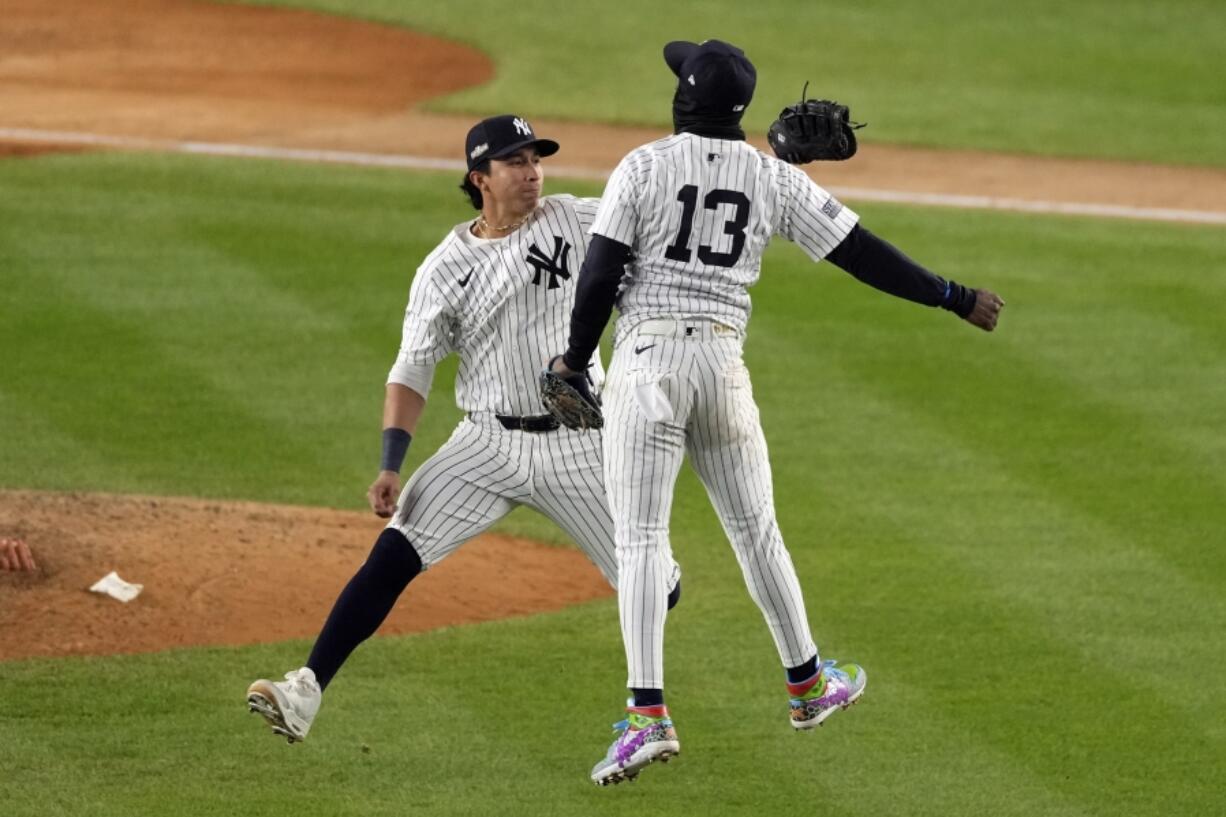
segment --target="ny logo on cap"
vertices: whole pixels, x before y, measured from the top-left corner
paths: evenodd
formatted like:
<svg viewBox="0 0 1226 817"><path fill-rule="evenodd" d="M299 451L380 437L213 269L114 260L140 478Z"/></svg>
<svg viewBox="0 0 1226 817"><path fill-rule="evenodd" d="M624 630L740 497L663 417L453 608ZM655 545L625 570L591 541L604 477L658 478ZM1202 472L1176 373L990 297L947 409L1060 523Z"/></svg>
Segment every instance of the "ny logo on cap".
<svg viewBox="0 0 1226 817"><path fill-rule="evenodd" d="M513 120L513 124L518 133L525 136L533 137L532 129L526 121L518 117Z"/></svg>

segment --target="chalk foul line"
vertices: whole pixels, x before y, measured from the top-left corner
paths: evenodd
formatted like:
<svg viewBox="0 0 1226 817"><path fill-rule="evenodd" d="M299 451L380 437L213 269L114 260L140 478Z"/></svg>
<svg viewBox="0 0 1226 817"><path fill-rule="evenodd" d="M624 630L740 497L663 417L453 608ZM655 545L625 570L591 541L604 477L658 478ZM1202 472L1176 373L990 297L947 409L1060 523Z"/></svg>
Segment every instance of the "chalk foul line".
<svg viewBox="0 0 1226 817"><path fill-rule="evenodd" d="M463 161L408 155L293 148L213 142L163 140L89 133L0 127L0 141L79 146L227 157L313 162L402 169L464 171L467 167ZM831 186L831 192L850 201L866 201L928 206L1159 221L1195 224L1226 225L1226 212L1051 201L987 196L914 192L872 188ZM589 168L571 167L549 163L550 176L596 181L605 181L609 172Z"/></svg>

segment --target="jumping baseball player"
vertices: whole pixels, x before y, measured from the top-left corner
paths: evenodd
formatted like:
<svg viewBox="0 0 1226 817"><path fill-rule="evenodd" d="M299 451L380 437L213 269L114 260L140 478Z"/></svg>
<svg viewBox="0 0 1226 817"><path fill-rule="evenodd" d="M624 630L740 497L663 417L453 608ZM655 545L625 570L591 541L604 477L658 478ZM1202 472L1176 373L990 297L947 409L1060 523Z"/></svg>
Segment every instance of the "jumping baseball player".
<svg viewBox="0 0 1226 817"><path fill-rule="evenodd" d="M612 173L596 216L591 244L580 275L567 352L548 368L569 382L588 365L615 301L620 312L604 401L605 480L616 525L620 616L633 700L605 757L592 768L591 777L600 786L635 777L646 764L678 754L678 737L664 701L663 636L672 559L667 529L676 476L686 453L707 490L740 563L749 592L762 611L787 674L792 727L809 730L863 695L867 677L861 666L820 660L810 629L798 579L776 522L767 450L742 353L751 306L747 288L758 280L762 254L774 234L796 242L816 261L826 258L873 287L924 304L947 308L985 331L993 329L1003 303L993 292L969 289L934 275L858 224L858 216L793 166L747 145L740 121L756 87L756 70L741 50L717 39L701 43L672 42L663 49L666 62L679 79L673 102L675 134L632 150Z"/></svg>
<svg viewBox="0 0 1226 817"><path fill-rule="evenodd" d="M541 360L564 343L575 291L573 272L583 260L597 200L558 195L542 198L543 158L558 152L558 143L538 137L524 118L505 114L481 121L467 133L467 173L461 186L481 215L454 227L418 268L410 291L400 350L386 382L381 471L367 493L373 511L390 520L365 562L339 596L306 663L280 681L258 680L248 688L247 704L291 743L306 737L327 686L353 650L376 631L410 581L522 504L534 508L553 520L575 540L611 584L617 587L612 522L605 496L599 431L571 431L543 412L536 385ZM401 492L399 471L429 393L436 363L453 351L461 357L455 385L457 404L467 413L448 441L415 472ZM674 564L665 580L670 606L680 597L679 568ZM597 385L604 378L598 355L589 371Z"/></svg>

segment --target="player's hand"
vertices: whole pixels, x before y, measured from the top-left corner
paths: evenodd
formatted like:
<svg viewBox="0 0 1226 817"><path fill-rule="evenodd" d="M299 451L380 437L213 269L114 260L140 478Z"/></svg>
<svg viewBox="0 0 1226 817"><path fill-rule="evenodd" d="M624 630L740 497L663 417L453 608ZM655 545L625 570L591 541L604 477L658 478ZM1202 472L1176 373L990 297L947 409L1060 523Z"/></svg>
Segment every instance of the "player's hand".
<svg viewBox="0 0 1226 817"><path fill-rule="evenodd" d="M993 331L996 326L1000 312L1006 303L996 293L983 289L975 289L976 298L974 308L965 320L985 331Z"/></svg>
<svg viewBox="0 0 1226 817"><path fill-rule="evenodd" d="M372 509L377 516L388 519L396 509L396 502L400 493L400 476L397 472L384 470L380 472L377 478L368 489L368 500Z"/></svg>
<svg viewBox="0 0 1226 817"><path fill-rule="evenodd" d="M34 571L38 569L28 545L22 539L0 538L0 571Z"/></svg>
<svg viewBox="0 0 1226 817"><path fill-rule="evenodd" d="M580 373L571 370L563 361L563 355L558 355L553 358L549 366L549 370L565 379Z"/></svg>

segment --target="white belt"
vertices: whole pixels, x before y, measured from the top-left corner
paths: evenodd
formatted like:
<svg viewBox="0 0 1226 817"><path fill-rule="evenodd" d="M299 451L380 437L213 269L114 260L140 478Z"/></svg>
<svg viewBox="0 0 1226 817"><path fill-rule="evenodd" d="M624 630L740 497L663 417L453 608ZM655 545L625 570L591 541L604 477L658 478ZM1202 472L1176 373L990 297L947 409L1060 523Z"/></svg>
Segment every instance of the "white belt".
<svg viewBox="0 0 1226 817"><path fill-rule="evenodd" d="M742 333L734 327L708 319L649 319L637 324L632 331L636 334L699 340L710 340L729 337L737 337Z"/></svg>

